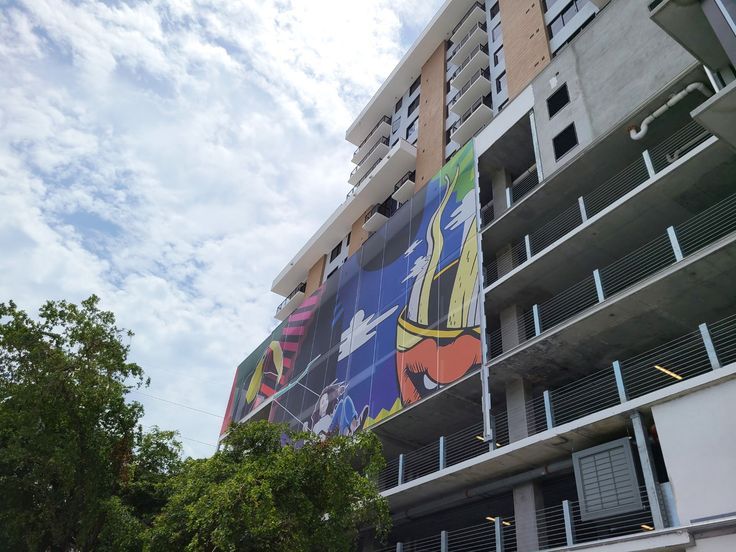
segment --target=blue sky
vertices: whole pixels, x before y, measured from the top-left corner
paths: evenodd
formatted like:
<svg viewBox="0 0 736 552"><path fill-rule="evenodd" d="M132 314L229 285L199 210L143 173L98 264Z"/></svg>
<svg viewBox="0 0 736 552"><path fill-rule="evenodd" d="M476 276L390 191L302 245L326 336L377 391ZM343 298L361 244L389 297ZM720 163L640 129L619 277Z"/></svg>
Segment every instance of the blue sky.
<svg viewBox="0 0 736 552"><path fill-rule="evenodd" d="M200 456L212 453L227 400L236 365L274 328L273 313L280 299L269 291L272 279L345 196L353 146L344 141L344 131L442 2L399 0L293 0L105 2L30 0L0 4L0 290L0 301L11 299L33 312L45 299L78 300L96 292L122 325L133 330L132 355L152 379L150 388L132 396L146 406L145 424L180 430L187 455ZM166 401L185 404L212 415L183 408Z"/></svg>

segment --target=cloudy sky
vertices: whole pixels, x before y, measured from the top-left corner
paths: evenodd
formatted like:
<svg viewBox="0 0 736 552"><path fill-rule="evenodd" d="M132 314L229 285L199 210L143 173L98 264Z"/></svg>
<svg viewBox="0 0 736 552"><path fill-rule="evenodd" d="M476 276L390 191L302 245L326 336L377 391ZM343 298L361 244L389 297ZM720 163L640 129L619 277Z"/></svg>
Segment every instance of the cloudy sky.
<svg viewBox="0 0 736 552"><path fill-rule="evenodd" d="M133 330L132 355L152 379L151 387L134 397L146 406L145 424L180 430L187 453L198 457L212 453L236 365L274 328L273 314L280 299L269 291L272 279L345 196L352 148L344 139L344 131L439 6L441 0L259 0L112 2L30 0L0 4L0 301L11 299L32 312L47 298L77 301L96 292L122 325ZM160 399L201 409L202 414Z"/></svg>

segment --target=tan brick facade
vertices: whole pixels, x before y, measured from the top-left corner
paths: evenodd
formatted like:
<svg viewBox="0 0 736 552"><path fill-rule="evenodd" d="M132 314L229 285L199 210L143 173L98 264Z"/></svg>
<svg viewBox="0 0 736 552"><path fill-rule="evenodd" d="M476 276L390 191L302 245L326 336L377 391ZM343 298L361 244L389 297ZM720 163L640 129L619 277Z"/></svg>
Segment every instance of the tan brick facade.
<svg viewBox="0 0 736 552"><path fill-rule="evenodd" d="M369 233L362 228L365 221L365 216L372 207L368 209L353 223L350 235L350 241L348 255L351 256L360 249L369 236Z"/></svg>
<svg viewBox="0 0 736 552"><path fill-rule="evenodd" d="M446 89L446 53L447 43L443 41L429 58L422 68L421 75L421 94L417 148L415 191L421 189L441 168L444 162L445 151Z"/></svg>
<svg viewBox="0 0 736 552"><path fill-rule="evenodd" d="M309 297L312 293L318 289L321 284L326 261L326 257L324 254L313 266L308 273L306 284L306 296Z"/></svg>
<svg viewBox="0 0 736 552"><path fill-rule="evenodd" d="M508 91L508 95L511 100L521 92L542 69L550 62L550 51L541 0L499 0Z"/></svg>

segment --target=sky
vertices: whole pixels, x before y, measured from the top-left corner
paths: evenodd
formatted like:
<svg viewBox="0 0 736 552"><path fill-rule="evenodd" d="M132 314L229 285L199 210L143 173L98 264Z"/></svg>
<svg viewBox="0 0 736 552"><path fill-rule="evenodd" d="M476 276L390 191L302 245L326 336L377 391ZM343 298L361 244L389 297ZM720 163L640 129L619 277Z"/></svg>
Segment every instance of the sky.
<svg viewBox="0 0 736 552"><path fill-rule="evenodd" d="M129 396L145 405L144 425L179 430L186 455L202 457L213 453L236 366L277 325L272 316L281 298L269 292L274 277L345 197L353 147L344 140L344 132L441 4L441 0L257 0L117 2L46 0L0 1L0 301L11 300L32 313L48 298L77 301L96 293L121 326L134 331L130 354L151 379L151 386Z"/></svg>

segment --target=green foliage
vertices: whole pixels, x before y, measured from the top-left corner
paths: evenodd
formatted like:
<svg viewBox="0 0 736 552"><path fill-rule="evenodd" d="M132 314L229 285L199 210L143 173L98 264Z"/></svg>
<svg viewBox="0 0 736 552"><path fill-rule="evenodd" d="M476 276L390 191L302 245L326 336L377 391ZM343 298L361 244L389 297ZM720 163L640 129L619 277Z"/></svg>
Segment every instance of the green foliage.
<svg viewBox="0 0 736 552"><path fill-rule="evenodd" d="M286 427L262 422L232 426L221 450L209 459L188 461L181 473L172 480L173 496L154 523L148 549L158 551L172 550L207 551L220 550L243 551L286 550L293 552L317 550L324 551L352 550L361 527L374 526L380 538L387 534L390 524L387 502L380 495L374 482L383 463L379 440L370 432L362 432L352 437L337 436L322 442L312 434L291 432Z"/></svg>
<svg viewBox="0 0 736 552"><path fill-rule="evenodd" d="M159 510L167 496L164 480L169 472L176 471L180 447L171 432L141 433L138 422L143 412L140 403L125 401L129 388L145 384L142 368L128 361L129 346L125 342L132 334L116 328L114 314L98 309L99 300L95 295L77 305L63 301L47 302L34 320L13 303L0 303L0 498L0 549L23 550L139 550L142 524Z"/></svg>

